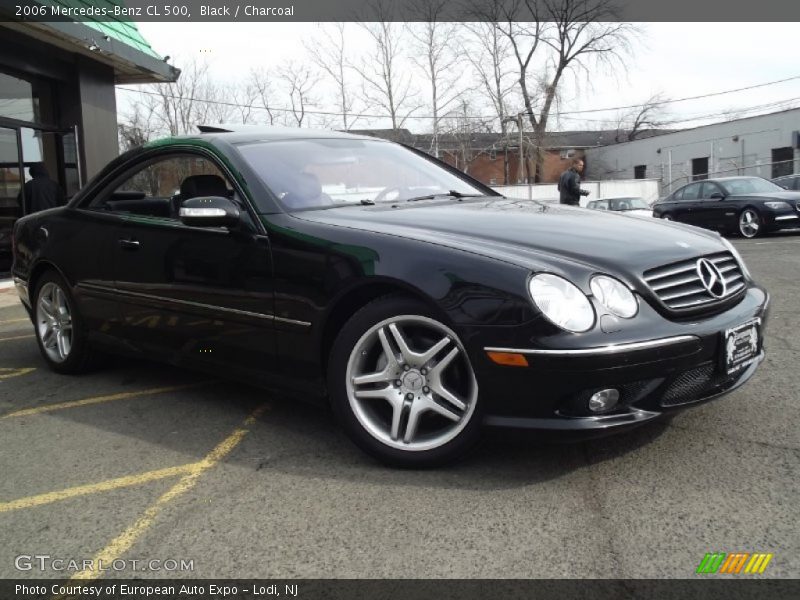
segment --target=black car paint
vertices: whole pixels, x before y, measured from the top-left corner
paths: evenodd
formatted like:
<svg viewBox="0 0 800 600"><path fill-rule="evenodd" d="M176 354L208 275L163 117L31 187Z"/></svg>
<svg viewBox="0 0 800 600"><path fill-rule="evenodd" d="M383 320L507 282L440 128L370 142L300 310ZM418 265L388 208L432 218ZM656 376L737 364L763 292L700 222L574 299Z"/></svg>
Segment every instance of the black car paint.
<svg viewBox="0 0 800 600"><path fill-rule="evenodd" d="M739 195L729 195L720 184L724 184L725 179L695 182L685 185L655 204L653 208L653 216L661 218L668 216L673 220L725 233L738 233L738 219L744 209L753 208L758 212L762 219L765 231L774 231L786 228L800 227L800 192L786 191L778 191L766 193L754 193ZM705 186L712 186L722 196L714 198L700 198L688 200L676 199L686 188L699 183ZM783 201L789 203L790 209L773 209L766 207L764 203L769 201ZM776 219L776 217L793 217L784 219ZM706 196L705 189L700 192Z"/></svg>
<svg viewBox="0 0 800 600"><path fill-rule="evenodd" d="M68 206L31 215L17 222L14 273L22 290L35 290L36 278L47 268L56 268L69 283L96 344L266 386L306 399L324 399L327 352L339 327L358 307L383 294L401 291L422 300L462 338L477 376L490 425L598 432L635 425L669 411L649 401L606 417L563 418L573 398L589 389L649 380L659 384L700 362L718 360L721 331L758 316L766 321L767 293L748 279L746 289L707 314L701 311L669 312L641 279L645 269L726 249L717 235L681 225L490 196L481 198L435 199L412 203L345 206L287 214L235 150L237 135L209 135L133 151L112 162ZM176 148L216 158L250 206L241 228L232 231L163 224L154 219L101 213L83 208L96 192L134 162ZM589 295L599 318L595 327L583 334L568 333L551 324L532 304L526 287L530 275L543 271L565 276ZM681 335L696 336L685 343L663 348L588 357L534 357L529 368L499 366L488 359L484 348L586 349ZM588 281L594 273L608 273L629 285L638 295L640 311L634 319L611 319L591 294ZM136 251L119 243L127 239L140 242ZM743 383L757 366L752 365L735 384Z"/></svg>

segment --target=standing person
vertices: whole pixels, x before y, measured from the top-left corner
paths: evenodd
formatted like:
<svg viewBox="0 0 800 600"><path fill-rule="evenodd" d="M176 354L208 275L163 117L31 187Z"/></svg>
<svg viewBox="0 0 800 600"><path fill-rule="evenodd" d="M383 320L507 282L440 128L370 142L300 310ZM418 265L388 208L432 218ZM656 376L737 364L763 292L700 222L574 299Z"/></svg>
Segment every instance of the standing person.
<svg viewBox="0 0 800 600"><path fill-rule="evenodd" d="M579 158L574 158L571 167L563 172L559 178L558 187L560 194L560 203L575 206L579 206L581 196L585 196L589 195L589 191L580 188L580 175L584 168L584 164L583 160Z"/></svg>
<svg viewBox="0 0 800 600"><path fill-rule="evenodd" d="M56 207L65 204L65 196L63 191L59 185L50 178L44 163L35 163L30 166L29 171L32 179L24 184L25 197L25 206L24 214L28 214ZM21 202L21 193L18 198Z"/></svg>

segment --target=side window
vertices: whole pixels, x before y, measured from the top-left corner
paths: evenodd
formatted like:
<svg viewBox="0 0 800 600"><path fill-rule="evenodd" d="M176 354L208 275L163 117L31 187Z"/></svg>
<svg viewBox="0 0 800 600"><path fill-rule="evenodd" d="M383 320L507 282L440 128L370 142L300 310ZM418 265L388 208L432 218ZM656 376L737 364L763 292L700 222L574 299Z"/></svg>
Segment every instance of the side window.
<svg viewBox="0 0 800 600"><path fill-rule="evenodd" d="M673 193L671 197L668 198L669 201L681 201L683 197L683 195L684 189L682 188Z"/></svg>
<svg viewBox="0 0 800 600"><path fill-rule="evenodd" d="M124 176L98 195L92 204L92 208L116 213L158 217L177 220L181 203L186 199L202 196L222 196L234 198L232 187L223 174L215 164L204 157L184 154L157 158L147 162L135 171Z"/></svg>
<svg viewBox="0 0 800 600"><path fill-rule="evenodd" d="M710 199L711 195L716 192L721 192L718 186L714 183L708 182L702 183L702 190L700 198L705 199Z"/></svg>
<svg viewBox="0 0 800 600"><path fill-rule="evenodd" d="M697 200L700 194L701 182L696 184L692 184L684 188L683 193L682 200L684 201Z"/></svg>
<svg viewBox="0 0 800 600"><path fill-rule="evenodd" d="M791 184L788 188L792 190L800 191L800 177L794 177L790 180Z"/></svg>

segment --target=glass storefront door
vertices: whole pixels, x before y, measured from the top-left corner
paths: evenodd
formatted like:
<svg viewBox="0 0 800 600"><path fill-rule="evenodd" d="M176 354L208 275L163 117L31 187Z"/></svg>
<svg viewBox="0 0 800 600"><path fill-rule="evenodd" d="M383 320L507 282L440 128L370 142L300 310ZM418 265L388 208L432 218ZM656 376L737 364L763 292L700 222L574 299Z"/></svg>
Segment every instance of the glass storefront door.
<svg viewBox="0 0 800 600"><path fill-rule="evenodd" d="M9 128L0 127L0 274L7 272L10 268L11 260L11 231L14 221L21 215L20 194L24 179L20 165L19 140L17 130Z"/></svg>

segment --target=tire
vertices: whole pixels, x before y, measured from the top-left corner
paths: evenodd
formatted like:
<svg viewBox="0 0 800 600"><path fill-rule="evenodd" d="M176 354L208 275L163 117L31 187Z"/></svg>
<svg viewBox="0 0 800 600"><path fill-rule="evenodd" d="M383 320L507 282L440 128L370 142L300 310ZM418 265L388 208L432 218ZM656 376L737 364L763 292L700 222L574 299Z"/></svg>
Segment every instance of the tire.
<svg viewBox="0 0 800 600"><path fill-rule="evenodd" d="M741 211L738 217L738 233L743 237L749 239L755 238L762 234L764 229L764 223L759 213L756 209L748 207Z"/></svg>
<svg viewBox="0 0 800 600"><path fill-rule="evenodd" d="M48 271L37 282L32 310L36 340L43 358L51 370L64 374L77 374L89 371L95 362L95 356L89 346L83 322L69 288L63 278L54 271Z"/></svg>
<svg viewBox="0 0 800 600"><path fill-rule="evenodd" d="M390 295L378 299L357 311L342 328L331 349L327 377L332 409L348 435L363 451L388 465L405 468L422 468L442 465L462 457L474 446L480 436L482 416L476 379L466 351L455 333L419 301L400 295Z"/></svg>
<svg viewBox="0 0 800 600"><path fill-rule="evenodd" d="M670 214L668 213L663 213L660 218L664 220L671 221L673 221L674 220Z"/></svg>

